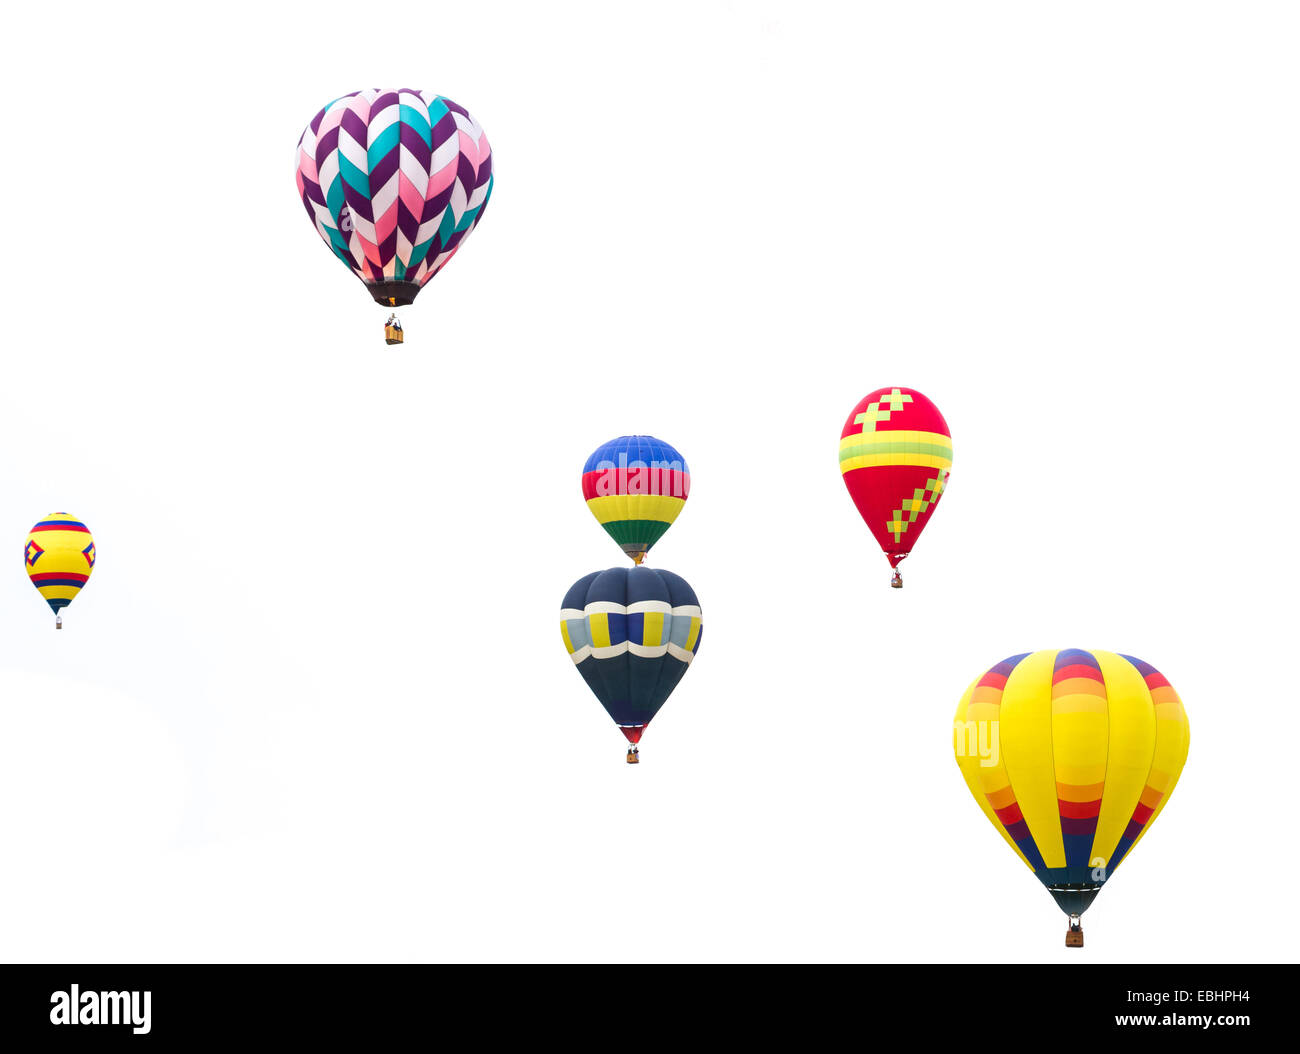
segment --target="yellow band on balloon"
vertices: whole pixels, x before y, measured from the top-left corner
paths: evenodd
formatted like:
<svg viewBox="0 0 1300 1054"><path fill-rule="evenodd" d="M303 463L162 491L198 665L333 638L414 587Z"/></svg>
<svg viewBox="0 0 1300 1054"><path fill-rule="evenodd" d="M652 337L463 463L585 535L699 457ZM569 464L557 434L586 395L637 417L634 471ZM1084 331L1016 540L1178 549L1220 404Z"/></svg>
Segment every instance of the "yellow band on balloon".
<svg viewBox="0 0 1300 1054"><path fill-rule="evenodd" d="M1032 653L1017 664L1008 677L1001 706L1000 740L1009 780L1032 838L1048 869L1067 866L1061 829L1053 746L1052 679L1056 655L1054 649Z"/></svg>
<svg viewBox="0 0 1300 1054"><path fill-rule="evenodd" d="M41 596L47 600L58 599L72 600L76 597L82 587L66 585L38 585L37 589Z"/></svg>
<svg viewBox="0 0 1300 1054"><path fill-rule="evenodd" d="M673 523L685 503L685 498L662 495L632 495L598 496L587 500L588 506L601 524L627 520L646 520Z"/></svg>
<svg viewBox="0 0 1300 1054"><path fill-rule="evenodd" d="M951 448L952 438L942 433L912 430L881 431L852 433L843 437L840 442L840 450L864 444L877 444L907 442L929 445L937 445Z"/></svg>
<svg viewBox="0 0 1300 1054"><path fill-rule="evenodd" d="M1146 785L1155 746L1155 713L1145 679L1132 663L1110 652L1094 650L1090 652L1096 660L1105 682L1109 725L1105 782L1090 860L1099 857L1109 860L1128 826Z"/></svg>
<svg viewBox="0 0 1300 1054"><path fill-rule="evenodd" d="M900 453L888 453L873 455L860 455L848 458L840 462L842 475L859 468L882 466L905 466L928 467L942 469L950 469L952 464L951 458L932 455Z"/></svg>

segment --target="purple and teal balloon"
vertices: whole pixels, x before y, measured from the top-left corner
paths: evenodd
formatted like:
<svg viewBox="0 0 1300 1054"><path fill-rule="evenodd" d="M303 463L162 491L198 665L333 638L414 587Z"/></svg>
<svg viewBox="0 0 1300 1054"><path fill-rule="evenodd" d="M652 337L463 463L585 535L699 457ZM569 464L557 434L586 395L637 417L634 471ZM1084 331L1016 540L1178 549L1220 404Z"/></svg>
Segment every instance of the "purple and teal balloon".
<svg viewBox="0 0 1300 1054"><path fill-rule="evenodd" d="M302 135L298 150L297 185L300 197L322 240L366 285L376 302L393 306L410 304L425 284L449 262L480 221L493 187L491 150L483 130L466 110L445 97L422 91L367 89L335 99L314 117Z"/></svg>

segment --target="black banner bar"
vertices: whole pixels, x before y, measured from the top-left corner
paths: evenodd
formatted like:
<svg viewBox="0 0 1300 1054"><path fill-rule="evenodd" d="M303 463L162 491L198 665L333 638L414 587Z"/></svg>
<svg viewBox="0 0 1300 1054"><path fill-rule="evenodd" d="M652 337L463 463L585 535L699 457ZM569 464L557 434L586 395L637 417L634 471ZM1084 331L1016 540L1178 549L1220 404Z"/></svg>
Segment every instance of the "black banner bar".
<svg viewBox="0 0 1300 1054"><path fill-rule="evenodd" d="M609 1026L612 1040L624 1030L668 1036L679 1025L698 1039L701 1032L769 1039L779 1031L795 1030L807 1040L850 1029L879 1037L1033 1035L1027 1029L1063 1030L1074 1041L1156 1033L1181 1040L1198 1033L1227 1043L1262 1028L1277 1030L1291 1025L1296 999L1282 994L1294 975L1292 967L1099 965L1062 966L989 965L849 966L255 966L173 965L0 967L0 1040L157 1043L275 1038L376 1043L421 1036L434 1041L486 1030L504 1041L518 1028L521 1042L551 1041Z"/></svg>

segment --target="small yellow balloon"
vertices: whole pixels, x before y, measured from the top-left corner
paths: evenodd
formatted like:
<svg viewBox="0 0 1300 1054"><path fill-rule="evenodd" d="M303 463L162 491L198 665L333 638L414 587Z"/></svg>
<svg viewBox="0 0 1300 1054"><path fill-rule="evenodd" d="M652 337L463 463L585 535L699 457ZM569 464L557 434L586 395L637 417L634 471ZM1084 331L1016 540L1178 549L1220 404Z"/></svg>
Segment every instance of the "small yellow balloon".
<svg viewBox="0 0 1300 1054"><path fill-rule="evenodd" d="M70 604L88 580L93 570L96 557L94 541L88 528L75 517L62 511L50 514L34 525L27 537L24 554L26 569L31 581L56 615L56 625L61 627L61 610Z"/></svg>

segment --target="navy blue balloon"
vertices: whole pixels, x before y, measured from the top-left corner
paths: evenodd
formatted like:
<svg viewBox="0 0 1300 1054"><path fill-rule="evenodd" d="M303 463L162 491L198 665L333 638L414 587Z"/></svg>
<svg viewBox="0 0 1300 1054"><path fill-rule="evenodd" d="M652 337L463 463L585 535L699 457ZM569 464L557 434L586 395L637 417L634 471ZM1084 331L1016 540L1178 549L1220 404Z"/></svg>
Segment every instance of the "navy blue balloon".
<svg viewBox="0 0 1300 1054"><path fill-rule="evenodd" d="M665 570L641 566L613 568L585 575L568 590L562 604L562 631L567 649L589 687L631 743L637 743L646 725L658 712L684 674L699 647L703 629L699 601L689 584L683 578Z"/></svg>

